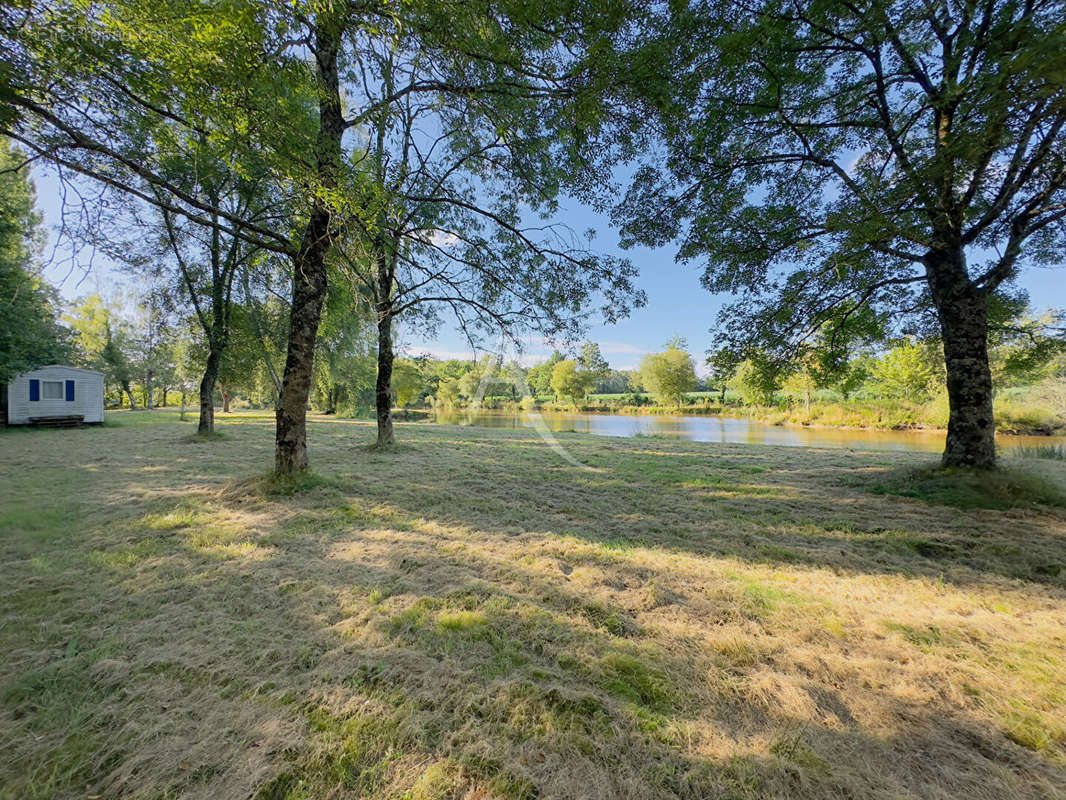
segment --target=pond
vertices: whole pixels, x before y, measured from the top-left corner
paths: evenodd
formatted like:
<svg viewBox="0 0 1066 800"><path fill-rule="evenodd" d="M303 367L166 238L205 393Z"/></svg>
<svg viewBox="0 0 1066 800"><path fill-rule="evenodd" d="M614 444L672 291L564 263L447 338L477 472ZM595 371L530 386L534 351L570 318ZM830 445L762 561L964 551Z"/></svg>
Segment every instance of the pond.
<svg viewBox="0 0 1066 800"><path fill-rule="evenodd" d="M691 441L756 444L819 448L830 447L925 452L940 452L944 448L944 431L857 430L827 427L778 426L740 418L712 416L658 415L622 415L586 413L470 410L434 411L430 417L437 423L493 428L534 428L538 415L551 431L570 431L617 437L631 437L639 435L663 435ZM1066 444L1066 437L998 435L997 443L1000 448L1009 449L1020 446L1035 447Z"/></svg>

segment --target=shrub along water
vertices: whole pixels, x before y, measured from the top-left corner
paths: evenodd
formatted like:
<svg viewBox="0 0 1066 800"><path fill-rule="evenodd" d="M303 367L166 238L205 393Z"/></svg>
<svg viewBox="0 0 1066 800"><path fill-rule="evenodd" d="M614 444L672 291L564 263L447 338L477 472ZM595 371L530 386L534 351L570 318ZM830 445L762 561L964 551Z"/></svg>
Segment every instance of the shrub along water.
<svg viewBox="0 0 1066 800"><path fill-rule="evenodd" d="M545 401L539 404L541 408L564 411L578 410L591 413L712 415L747 418L773 424L819 425L826 426L890 430L911 429L946 429L949 413L945 395L939 395L925 402L900 400L866 399L841 400L829 392L819 393L807 408L803 403L790 403L781 395L776 405L743 405L732 392L727 392L727 403L718 403L718 392L694 392L686 394L681 406L666 406L655 403L651 395L639 393L590 395L586 402L576 406ZM1011 434L1050 435L1066 431L1066 413L1041 404L1013 398L997 399L995 420L997 431Z"/></svg>

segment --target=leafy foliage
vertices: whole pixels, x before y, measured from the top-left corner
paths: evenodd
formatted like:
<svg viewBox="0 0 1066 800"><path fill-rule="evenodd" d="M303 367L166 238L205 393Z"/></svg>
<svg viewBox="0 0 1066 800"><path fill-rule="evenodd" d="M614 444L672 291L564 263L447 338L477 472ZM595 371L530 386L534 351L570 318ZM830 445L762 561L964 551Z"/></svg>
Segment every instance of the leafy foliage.
<svg viewBox="0 0 1066 800"><path fill-rule="evenodd" d="M774 395L780 384L780 368L773 362L757 356L747 359L739 364L730 382L730 386L738 393L744 403L754 405L769 405L773 403Z"/></svg>
<svg viewBox="0 0 1066 800"><path fill-rule="evenodd" d="M705 288L738 297L719 314L719 334L738 360L759 352L782 363L826 326L835 341L866 338L880 328L895 336L929 329L934 318L944 343L951 416L944 465L993 466L992 387L986 350L990 306L1025 266L1061 263L1066 251L1066 83L1065 17L1059 2L956 4L886 0L863 6L820 0L783 4L770 0L744 4L707 0L665 5L655 27L632 48L657 66L658 80L644 72L629 88L655 120L654 135L669 153L664 169L656 147L635 174L630 190L614 211L626 244L658 246L677 241L679 260L702 262ZM637 148L651 136L640 132L629 137Z"/></svg>
<svg viewBox="0 0 1066 800"><path fill-rule="evenodd" d="M571 402L576 403L584 399L593 386L593 374L583 369L577 360L569 359L560 361L553 366L551 376L551 387L556 396L563 398L569 398Z"/></svg>
<svg viewBox="0 0 1066 800"><path fill-rule="evenodd" d="M683 395L696 387L698 381L691 356L685 349L685 340L675 339L669 343L663 352L644 356L640 364L639 377L643 386L665 404L679 406Z"/></svg>
<svg viewBox="0 0 1066 800"><path fill-rule="evenodd" d="M912 402L922 402L928 399L933 388L935 373L935 367L930 361L927 349L915 342L903 342L893 347L873 363L871 371L873 379L879 385L882 395L891 398L898 398Z"/></svg>
<svg viewBox="0 0 1066 800"><path fill-rule="evenodd" d="M929 313L932 309L924 267L934 246L929 219L940 213L958 222L957 234L971 262L967 275L989 293L1027 264L1057 263L1066 246L1060 226L1066 175L1062 170L1064 120L1062 75L1066 57L1060 44L1065 24L1057 4L992 2L966 13L905 2L877 3L868 10L817 0L786 7L770 2L744 6L712 1L676 6L644 44L645 55L662 57L662 81L644 92L671 152L666 167L651 161L641 168L616 215L629 243L660 245L677 239L680 259L705 261L703 281L709 290L742 296L719 317L722 332L741 350L752 343L777 354L831 323L838 338L871 331L901 312Z"/></svg>
<svg viewBox="0 0 1066 800"><path fill-rule="evenodd" d="M0 382L5 382L16 374L41 365L65 361L69 353L64 332L56 321L56 293L40 279L37 261L41 241L40 218L34 208L35 194L22 154L5 140L0 140Z"/></svg>
<svg viewBox="0 0 1066 800"><path fill-rule="evenodd" d="M526 378L531 391L537 396L543 396L552 394L553 390L551 385L552 375L555 365L564 360L564 356L558 351L554 351L549 359L531 367L528 371Z"/></svg>
<svg viewBox="0 0 1066 800"><path fill-rule="evenodd" d="M398 360L394 366L393 379L393 389L397 405L403 407L409 405L420 397L425 386L425 381L416 364L408 360Z"/></svg>

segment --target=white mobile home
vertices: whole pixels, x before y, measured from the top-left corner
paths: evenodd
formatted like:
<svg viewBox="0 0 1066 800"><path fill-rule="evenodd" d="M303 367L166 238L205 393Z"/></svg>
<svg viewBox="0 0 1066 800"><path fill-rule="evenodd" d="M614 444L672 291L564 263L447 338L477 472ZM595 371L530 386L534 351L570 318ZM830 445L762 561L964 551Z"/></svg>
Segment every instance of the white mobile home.
<svg viewBox="0 0 1066 800"><path fill-rule="evenodd" d="M104 419L104 375L96 371L61 365L50 365L17 375L3 387L3 407L8 425L20 425L79 417L86 423L102 423Z"/></svg>

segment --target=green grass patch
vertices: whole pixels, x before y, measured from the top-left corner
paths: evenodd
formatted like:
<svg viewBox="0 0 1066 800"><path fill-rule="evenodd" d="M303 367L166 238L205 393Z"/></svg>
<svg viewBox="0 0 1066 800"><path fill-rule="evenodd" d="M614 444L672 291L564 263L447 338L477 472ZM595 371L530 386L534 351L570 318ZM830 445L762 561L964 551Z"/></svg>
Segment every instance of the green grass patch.
<svg viewBox="0 0 1066 800"><path fill-rule="evenodd" d="M979 470L959 468L921 468L895 471L884 476L868 486L869 490L877 494L894 495L918 499L931 504L949 506L964 509L985 509L1004 510L1012 508L1050 507L1066 508L1066 494L1054 484L1042 477L1018 470L1002 468L990 470Z"/></svg>
<svg viewBox="0 0 1066 800"><path fill-rule="evenodd" d="M76 517L75 514L59 505L48 507L30 507L13 504L0 514L0 533L8 534L13 538L28 538L37 543L51 542L62 538Z"/></svg>
<svg viewBox="0 0 1066 800"><path fill-rule="evenodd" d="M618 637L636 637L640 632L639 626L631 617L622 610L601 602L590 602L583 605L580 610L583 617L593 626Z"/></svg>
<svg viewBox="0 0 1066 800"><path fill-rule="evenodd" d="M293 474L286 474L270 473L262 478L261 488L264 495L270 497L290 496L300 493L322 488L330 488L336 485L335 480L308 470Z"/></svg>
<svg viewBox="0 0 1066 800"><path fill-rule="evenodd" d="M1066 461L1066 444L1047 444L1049 445L1031 446L1019 446L1013 447L1006 451L1010 457L1020 459L1030 459L1047 460Z"/></svg>
<svg viewBox="0 0 1066 800"><path fill-rule="evenodd" d="M50 745L40 749L32 760L22 763L20 773L0 796L32 800L70 796L72 788L81 786L100 770L113 766L121 755L106 741L108 734L101 727L96 717L97 709L119 686L106 678L107 669L94 668L117 650L110 646L90 647L77 639L71 639L55 661L23 675L5 688L0 696L0 706L15 719L25 720L29 734Z"/></svg>
<svg viewBox="0 0 1066 800"><path fill-rule="evenodd" d="M477 780L486 784L495 795L506 800L535 800L540 795L535 785L526 775L507 767L497 759L468 752L461 760L463 770Z"/></svg>
<svg viewBox="0 0 1066 800"><path fill-rule="evenodd" d="M783 607L800 607L806 605L808 601L803 597L770 584L756 580L742 574L734 574L730 576L738 583L739 595L738 599L740 607L747 616L754 619L763 619L769 617ZM770 560L780 560L779 556Z"/></svg>
<svg viewBox="0 0 1066 800"><path fill-rule="evenodd" d="M440 631L456 633L477 633L487 629L488 621L483 613L475 611L446 611L438 614L436 624Z"/></svg>
<svg viewBox="0 0 1066 800"><path fill-rule="evenodd" d="M381 444L375 441L358 448L364 452L372 454L400 454L416 452L417 448L407 443L399 442L395 442L391 444Z"/></svg>
<svg viewBox="0 0 1066 800"><path fill-rule="evenodd" d="M230 482L221 493L225 499L232 500L250 496L257 496L269 499L288 497L318 489L337 488L339 484L337 479L324 476L308 470L292 474L281 474L274 472Z"/></svg>
<svg viewBox="0 0 1066 800"><path fill-rule="evenodd" d="M392 773L399 768L404 753L417 746L416 736L404 726L401 713L385 717L359 713L348 716L341 716L320 707L307 711L309 727L318 744L308 757L293 770L263 787L257 796L262 800L298 800L343 795L363 796L379 791L388 784Z"/></svg>
<svg viewBox="0 0 1066 800"><path fill-rule="evenodd" d="M912 645L925 649L944 644L944 635L938 627L933 625L921 626L921 627L889 622L884 625L887 630L898 633Z"/></svg>
<svg viewBox="0 0 1066 800"><path fill-rule="evenodd" d="M1016 743L1030 750L1050 755L1056 752L1066 741L1066 727L1060 724L1050 724L1044 717L1026 710L1019 710L1004 715L1003 722L1006 736Z"/></svg>
<svg viewBox="0 0 1066 800"><path fill-rule="evenodd" d="M462 776L461 767L450 759L445 759L431 764L419 777L410 791L404 796L403 800L449 800L456 796L461 787Z"/></svg>
<svg viewBox="0 0 1066 800"><path fill-rule="evenodd" d="M150 539L144 539L123 547L105 550L94 550L89 555L90 563L113 570L121 570L133 568L143 561L161 553L162 549L157 541Z"/></svg>
<svg viewBox="0 0 1066 800"><path fill-rule="evenodd" d="M606 655L598 663L604 677L604 688L610 693L628 700L653 711L666 711L676 707L678 700L678 692L666 673L652 662L645 654L635 655L623 652L614 652Z"/></svg>
<svg viewBox="0 0 1066 800"><path fill-rule="evenodd" d="M209 442L230 439L229 435L221 431L206 431L202 432L198 430L183 437L179 441L191 444L200 444Z"/></svg>

